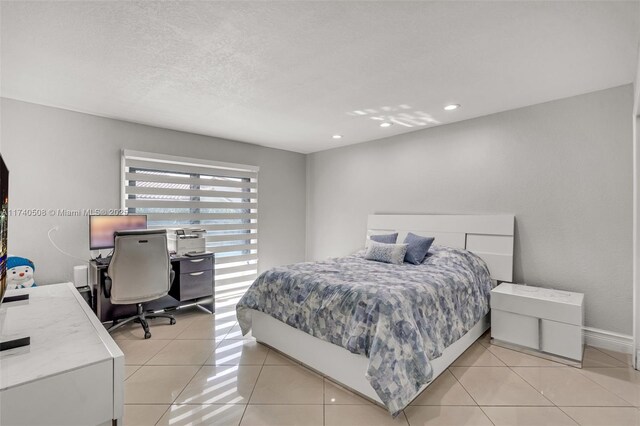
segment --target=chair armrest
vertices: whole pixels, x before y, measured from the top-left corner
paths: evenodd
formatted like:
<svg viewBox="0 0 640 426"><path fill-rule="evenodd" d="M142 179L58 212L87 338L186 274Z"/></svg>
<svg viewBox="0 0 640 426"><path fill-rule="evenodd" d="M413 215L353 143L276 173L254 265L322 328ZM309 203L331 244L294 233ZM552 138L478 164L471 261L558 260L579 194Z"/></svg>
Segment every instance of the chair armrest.
<svg viewBox="0 0 640 426"><path fill-rule="evenodd" d="M108 276L106 272L104 272L104 278L105 276L103 291L106 298L111 298L112 281L110 277Z"/></svg>

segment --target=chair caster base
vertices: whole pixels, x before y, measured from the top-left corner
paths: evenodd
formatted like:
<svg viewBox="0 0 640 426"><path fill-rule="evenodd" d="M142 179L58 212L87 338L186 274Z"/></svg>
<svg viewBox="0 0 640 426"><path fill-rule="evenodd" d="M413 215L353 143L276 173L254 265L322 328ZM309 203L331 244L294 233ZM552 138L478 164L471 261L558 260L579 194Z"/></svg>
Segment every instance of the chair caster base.
<svg viewBox="0 0 640 426"><path fill-rule="evenodd" d="M170 321L170 325L172 325L176 324L176 320L173 318L171 318Z"/></svg>
<svg viewBox="0 0 640 426"><path fill-rule="evenodd" d="M145 332L144 338L147 339L151 338L151 333L149 332Z"/></svg>

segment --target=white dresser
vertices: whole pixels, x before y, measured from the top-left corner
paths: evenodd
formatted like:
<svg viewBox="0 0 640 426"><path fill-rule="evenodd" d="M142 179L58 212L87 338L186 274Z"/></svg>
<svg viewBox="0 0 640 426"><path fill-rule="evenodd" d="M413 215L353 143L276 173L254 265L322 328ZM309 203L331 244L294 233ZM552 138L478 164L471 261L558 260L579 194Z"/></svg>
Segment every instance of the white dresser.
<svg viewBox="0 0 640 426"><path fill-rule="evenodd" d="M28 347L14 349L0 353L0 422L1 426L26 425L32 426L43 425L111 425L113 420L121 420L123 412L124 355L99 321L85 301L70 282L7 292L7 296L28 293L30 298L28 302L4 303L0 309L0 335L4 341L12 336L30 336L32 344Z"/></svg>
<svg viewBox="0 0 640 426"><path fill-rule="evenodd" d="M508 283L503 283L491 291L491 336L495 343L504 343L516 345L581 362L583 353L583 338L582 333L584 313L583 306L584 294Z"/></svg>

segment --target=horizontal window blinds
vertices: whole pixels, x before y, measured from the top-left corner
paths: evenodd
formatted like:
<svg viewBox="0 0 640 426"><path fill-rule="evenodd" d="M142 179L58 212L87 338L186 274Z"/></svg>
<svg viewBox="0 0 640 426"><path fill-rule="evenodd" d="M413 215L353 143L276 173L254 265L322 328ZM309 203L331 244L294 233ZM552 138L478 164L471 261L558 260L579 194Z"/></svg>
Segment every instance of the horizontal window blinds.
<svg viewBox="0 0 640 426"><path fill-rule="evenodd" d="M138 152L125 150L123 154L122 168L123 208L131 214L147 214L149 228L173 230L180 228L196 228L206 230L206 242L207 250L215 253L216 263L216 295L217 303L226 297L230 303L238 298L258 275L258 167Z"/></svg>

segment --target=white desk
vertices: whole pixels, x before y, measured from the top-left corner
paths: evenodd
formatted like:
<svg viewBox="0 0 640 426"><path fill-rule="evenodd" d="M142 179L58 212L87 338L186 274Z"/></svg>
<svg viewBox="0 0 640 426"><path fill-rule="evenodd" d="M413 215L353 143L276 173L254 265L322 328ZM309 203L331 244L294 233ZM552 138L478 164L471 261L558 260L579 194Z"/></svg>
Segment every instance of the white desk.
<svg viewBox="0 0 640 426"><path fill-rule="evenodd" d="M0 310L0 335L3 339L29 335L32 341L29 347L13 349L0 354L0 422L3 426L22 425L112 425L112 420L122 420L123 410L124 355L71 283L65 283L20 290L8 291L6 296L27 293L31 296L29 301L3 304Z"/></svg>

